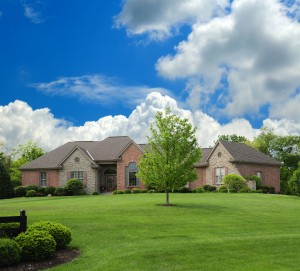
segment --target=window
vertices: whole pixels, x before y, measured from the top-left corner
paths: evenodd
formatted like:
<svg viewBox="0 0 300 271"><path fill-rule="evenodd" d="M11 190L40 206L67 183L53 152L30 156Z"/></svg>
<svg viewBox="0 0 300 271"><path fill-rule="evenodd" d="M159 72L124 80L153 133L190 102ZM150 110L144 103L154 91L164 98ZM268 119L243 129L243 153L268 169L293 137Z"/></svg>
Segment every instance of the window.
<svg viewBox="0 0 300 271"><path fill-rule="evenodd" d="M47 173L45 172L40 172L40 186L42 187L46 187L47 185Z"/></svg>
<svg viewBox="0 0 300 271"><path fill-rule="evenodd" d="M74 178L79 180L83 182L84 178L83 175L83 171L72 171L71 174L71 178Z"/></svg>
<svg viewBox="0 0 300 271"><path fill-rule="evenodd" d="M138 171L138 169L136 163L132 162L126 167L126 186L129 187L135 186L139 186L140 184L139 180L136 175Z"/></svg>
<svg viewBox="0 0 300 271"><path fill-rule="evenodd" d="M223 167L218 167L220 168L215 168L215 181L216 185L221 185L222 183L222 181L225 175L225 168Z"/></svg>
<svg viewBox="0 0 300 271"><path fill-rule="evenodd" d="M260 178L261 180L262 176L262 172L261 171L257 171L256 176Z"/></svg>

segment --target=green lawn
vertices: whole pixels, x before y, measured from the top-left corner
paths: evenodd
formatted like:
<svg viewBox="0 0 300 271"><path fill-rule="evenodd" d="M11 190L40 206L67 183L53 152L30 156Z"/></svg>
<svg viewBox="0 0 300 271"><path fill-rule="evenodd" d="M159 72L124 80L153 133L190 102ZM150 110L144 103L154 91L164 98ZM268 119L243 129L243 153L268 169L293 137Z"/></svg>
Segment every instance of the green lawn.
<svg viewBox="0 0 300 271"><path fill-rule="evenodd" d="M170 194L170 202L178 205L173 207L157 206L165 201L165 194L102 195L95 196L28 198L19 198L0 201L0 215L18 215L20 209L25 209L28 216L28 224L41 220L49 220L61 223L71 229L73 240L71 245L80 248L82 255L71 263L50 269L52 270L181 270L300 270L300 198L276 195L250 194L227 194L215 193L211 194Z"/></svg>

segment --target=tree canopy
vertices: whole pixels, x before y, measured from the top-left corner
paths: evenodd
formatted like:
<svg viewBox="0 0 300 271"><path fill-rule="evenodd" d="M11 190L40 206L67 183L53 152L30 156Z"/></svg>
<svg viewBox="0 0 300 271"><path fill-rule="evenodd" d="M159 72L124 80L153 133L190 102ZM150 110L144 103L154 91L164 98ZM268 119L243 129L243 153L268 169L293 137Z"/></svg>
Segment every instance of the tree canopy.
<svg viewBox="0 0 300 271"><path fill-rule="evenodd" d="M197 173L193 165L201 159L201 150L198 145L195 135L195 131L196 131L188 121L188 119L182 119L171 113L171 111L168 107L164 113L160 112L156 114L154 123L151 124L150 130L152 135L148 137L149 149L146 149L145 154L141 159L138 166L139 166L138 177L148 186L166 192L166 204L169 205L169 192L182 187L188 183L197 179Z"/></svg>

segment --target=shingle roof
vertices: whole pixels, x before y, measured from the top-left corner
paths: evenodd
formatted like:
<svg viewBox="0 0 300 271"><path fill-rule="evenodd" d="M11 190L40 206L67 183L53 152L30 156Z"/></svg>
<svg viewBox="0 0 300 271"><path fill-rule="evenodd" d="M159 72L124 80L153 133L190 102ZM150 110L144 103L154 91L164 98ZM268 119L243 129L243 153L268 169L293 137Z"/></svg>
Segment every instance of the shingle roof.
<svg viewBox="0 0 300 271"><path fill-rule="evenodd" d="M206 163L207 158L211 152L213 148L201 148L202 154L202 156L199 162L194 166L199 167L207 166L207 161Z"/></svg>
<svg viewBox="0 0 300 271"><path fill-rule="evenodd" d="M62 161L67 158L71 151L77 147L83 151L88 157L95 161L116 161L120 153L133 141L129 137L125 136L120 136L116 137L109 137L101 141L79 141L69 142L38 158L25 165L20 168L21 170L38 169L52 169L59 168Z"/></svg>
<svg viewBox="0 0 300 271"><path fill-rule="evenodd" d="M223 145L233 158L230 162L243 163L259 164L268 165L273 165L280 166L281 164L280 162L261 152L251 147L244 143L231 142L225 141L220 141L219 143Z"/></svg>

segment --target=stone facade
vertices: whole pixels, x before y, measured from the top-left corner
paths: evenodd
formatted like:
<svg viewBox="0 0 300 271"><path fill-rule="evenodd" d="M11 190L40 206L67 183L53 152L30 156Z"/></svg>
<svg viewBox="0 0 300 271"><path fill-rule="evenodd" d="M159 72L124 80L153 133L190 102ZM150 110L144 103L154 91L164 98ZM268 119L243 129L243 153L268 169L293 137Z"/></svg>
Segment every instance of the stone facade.
<svg viewBox="0 0 300 271"><path fill-rule="evenodd" d="M92 160L87 157L81 150L77 149L75 149L73 153L67 157L67 159L62 163L63 168L59 171L59 186L65 186L67 182L67 180L71 178L71 171L83 171L84 173L84 183L83 181L85 192L89 194L93 192L98 190L97 177L97 169L92 168L92 164L93 164Z"/></svg>

